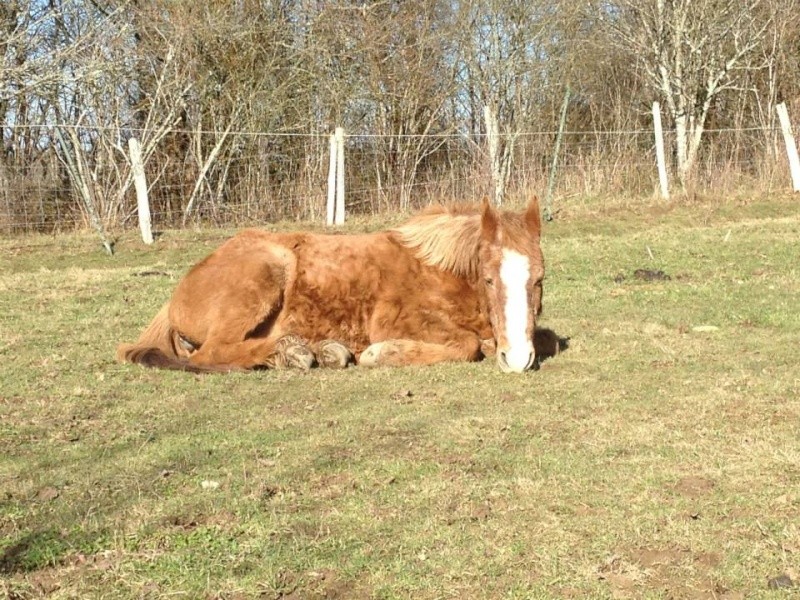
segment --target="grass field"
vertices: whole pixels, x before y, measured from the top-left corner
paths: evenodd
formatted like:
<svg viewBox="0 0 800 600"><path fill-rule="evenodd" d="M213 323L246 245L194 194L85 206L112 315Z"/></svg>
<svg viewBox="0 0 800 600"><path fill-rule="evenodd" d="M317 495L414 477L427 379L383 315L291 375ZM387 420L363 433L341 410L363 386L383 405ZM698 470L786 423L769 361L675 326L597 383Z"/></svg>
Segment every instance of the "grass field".
<svg viewBox="0 0 800 600"><path fill-rule="evenodd" d="M0 239L0 598L108 598L787 598L800 587L800 198L672 206L625 206L603 212L581 205L546 225L543 244L548 267L542 324L569 340L569 349L528 375L503 375L492 362L400 369L257 373L202 377L115 364L115 344L135 339L189 265L218 245L230 232L165 232L151 249L128 233L119 239L115 257L105 257L93 235ZM636 269L664 272L669 278L635 276Z"/></svg>

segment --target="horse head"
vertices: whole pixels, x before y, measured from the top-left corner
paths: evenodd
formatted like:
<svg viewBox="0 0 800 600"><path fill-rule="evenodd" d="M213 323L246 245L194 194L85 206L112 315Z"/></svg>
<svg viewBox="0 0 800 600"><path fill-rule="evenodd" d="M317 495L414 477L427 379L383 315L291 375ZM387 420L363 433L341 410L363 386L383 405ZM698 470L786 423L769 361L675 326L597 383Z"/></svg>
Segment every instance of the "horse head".
<svg viewBox="0 0 800 600"><path fill-rule="evenodd" d="M485 201L481 220L480 269L491 324L497 347L497 362L503 372L522 372L532 367L535 360L533 339L537 316L541 311L544 264L540 246L541 221L538 201L534 195L524 213L498 212Z"/></svg>

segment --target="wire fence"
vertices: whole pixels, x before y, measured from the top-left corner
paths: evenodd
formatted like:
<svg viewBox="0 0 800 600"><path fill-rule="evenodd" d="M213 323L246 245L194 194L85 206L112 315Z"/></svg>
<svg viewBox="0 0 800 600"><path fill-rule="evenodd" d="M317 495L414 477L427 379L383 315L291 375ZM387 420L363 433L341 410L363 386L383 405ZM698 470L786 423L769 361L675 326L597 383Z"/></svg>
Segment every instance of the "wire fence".
<svg viewBox="0 0 800 600"><path fill-rule="evenodd" d="M241 131L230 132L221 140L220 132L175 130L166 133L151 148L145 166L153 227L157 230L198 224L243 226L283 220L325 220L330 142L327 134L277 134ZM124 141L132 135L147 139L153 132L76 127L75 144L62 148L51 128L4 129L5 148L16 148L0 156L0 234L71 231L92 226L93 212L105 231L137 227L137 200L131 181L131 165ZM347 214L374 214L410 210L435 202L477 201L491 195L492 184L484 136L448 134L421 136L350 135L345 138L345 205ZM573 197L650 197L659 189L653 131L645 129L625 128L614 131L564 131L552 199L555 207ZM783 141L777 128L750 128L706 130L693 181L695 190L720 196L740 192L781 190L791 187ZM509 202L520 201L533 191L542 196L547 188L557 131L532 131L505 138L503 143L514 143L511 175L507 186ZM674 147L674 132L666 131L666 148ZM670 160L670 177L674 181L674 160ZM71 158L77 169L65 168Z"/></svg>

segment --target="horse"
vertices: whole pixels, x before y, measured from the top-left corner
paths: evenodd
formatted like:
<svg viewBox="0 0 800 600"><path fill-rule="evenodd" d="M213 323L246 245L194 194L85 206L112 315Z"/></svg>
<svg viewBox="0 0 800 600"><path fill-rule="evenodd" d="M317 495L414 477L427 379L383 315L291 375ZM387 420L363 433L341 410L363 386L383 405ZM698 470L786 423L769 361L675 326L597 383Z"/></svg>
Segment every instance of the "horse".
<svg viewBox="0 0 800 600"><path fill-rule="evenodd" d="M538 199L534 196L522 212L501 211L488 204L429 207L399 226L379 232L363 234L322 234L307 232L271 232L249 228L233 236L187 272L166 303L134 344L120 344L116 358L145 366L197 372L227 372L262 368L360 365L377 366L429 365L449 361L477 361L494 352L498 367L504 372L522 373L534 366L536 321L541 312L544 263L540 246L541 220Z"/></svg>

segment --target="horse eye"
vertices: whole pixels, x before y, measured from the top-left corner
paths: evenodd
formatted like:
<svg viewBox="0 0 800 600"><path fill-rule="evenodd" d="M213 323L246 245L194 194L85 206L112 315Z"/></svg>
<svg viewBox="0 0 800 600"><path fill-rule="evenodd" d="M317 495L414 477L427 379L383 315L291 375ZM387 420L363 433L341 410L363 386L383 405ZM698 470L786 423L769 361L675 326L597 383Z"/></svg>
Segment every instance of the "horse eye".
<svg viewBox="0 0 800 600"><path fill-rule="evenodd" d="M485 284L488 286L493 286L494 282L493 278L489 277L485 278Z"/></svg>

